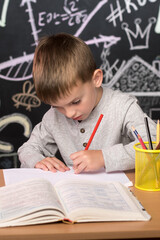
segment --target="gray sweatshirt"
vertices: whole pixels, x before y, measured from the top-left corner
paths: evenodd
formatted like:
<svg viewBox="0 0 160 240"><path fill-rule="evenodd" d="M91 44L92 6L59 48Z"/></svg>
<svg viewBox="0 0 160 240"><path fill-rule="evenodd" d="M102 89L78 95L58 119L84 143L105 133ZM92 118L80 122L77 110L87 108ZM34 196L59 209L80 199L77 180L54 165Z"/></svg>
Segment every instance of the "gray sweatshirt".
<svg viewBox="0 0 160 240"><path fill-rule="evenodd" d="M21 163L21 167L29 168L34 168L35 164L46 157L54 157L58 149L60 152L63 159L67 166L72 166L73 162L70 158L70 154L84 149L84 146L88 141L98 119L101 113L104 115L97 131L89 148L89 150L102 150L105 163L106 172L134 169L135 165L135 152L133 148L133 145L138 142L133 133L131 127L134 126L141 136L144 141L147 141L147 136L144 121L144 117L145 115L139 106L136 98L120 91L114 91L103 86L103 94L101 99L96 107L87 119L80 122L67 118L52 107L47 111L40 123L35 126L28 141L21 146L18 150L19 159ZM156 124L149 118L149 124L152 138L155 142L156 134Z"/></svg>

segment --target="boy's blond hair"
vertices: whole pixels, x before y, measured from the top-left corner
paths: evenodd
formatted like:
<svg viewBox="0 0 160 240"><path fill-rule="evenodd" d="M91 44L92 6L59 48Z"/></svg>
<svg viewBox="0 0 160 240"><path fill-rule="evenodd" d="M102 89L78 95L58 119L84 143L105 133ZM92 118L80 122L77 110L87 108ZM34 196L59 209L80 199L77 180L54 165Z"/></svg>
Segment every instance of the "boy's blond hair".
<svg viewBox="0 0 160 240"><path fill-rule="evenodd" d="M77 82L80 81L84 83L91 80L94 72L96 68L96 64L90 49L82 40L76 37L66 33L58 33L60 34L45 37L40 40L38 46L36 47L33 64L33 76L36 92L40 100L48 104L55 103L61 96L65 96L70 93L73 86L76 86Z"/></svg>

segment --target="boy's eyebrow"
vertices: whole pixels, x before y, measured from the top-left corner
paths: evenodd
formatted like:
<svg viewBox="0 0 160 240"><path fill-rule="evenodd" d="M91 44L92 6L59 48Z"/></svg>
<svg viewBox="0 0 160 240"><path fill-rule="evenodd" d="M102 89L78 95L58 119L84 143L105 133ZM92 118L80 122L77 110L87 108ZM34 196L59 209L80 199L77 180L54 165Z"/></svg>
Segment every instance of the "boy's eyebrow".
<svg viewBox="0 0 160 240"><path fill-rule="evenodd" d="M80 99L80 97L77 97L73 99L73 100L66 104L67 105L68 105ZM53 108L55 108L62 107L57 105L57 106L52 105Z"/></svg>

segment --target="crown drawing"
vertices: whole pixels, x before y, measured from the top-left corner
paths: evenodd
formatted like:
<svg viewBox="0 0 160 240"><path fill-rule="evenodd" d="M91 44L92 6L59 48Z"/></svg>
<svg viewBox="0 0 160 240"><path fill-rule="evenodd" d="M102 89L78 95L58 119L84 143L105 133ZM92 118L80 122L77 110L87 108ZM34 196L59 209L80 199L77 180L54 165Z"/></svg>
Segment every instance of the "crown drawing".
<svg viewBox="0 0 160 240"><path fill-rule="evenodd" d="M136 18L134 24L135 22L136 31L134 32L131 30L129 28L127 23L124 23L121 25L123 30L125 30L126 34L127 35L130 46L130 50L147 49L149 46L149 41L150 33L152 25L156 22L156 19L153 17L152 17L148 19L148 24L144 30L143 32L140 26L141 20L142 19Z"/></svg>

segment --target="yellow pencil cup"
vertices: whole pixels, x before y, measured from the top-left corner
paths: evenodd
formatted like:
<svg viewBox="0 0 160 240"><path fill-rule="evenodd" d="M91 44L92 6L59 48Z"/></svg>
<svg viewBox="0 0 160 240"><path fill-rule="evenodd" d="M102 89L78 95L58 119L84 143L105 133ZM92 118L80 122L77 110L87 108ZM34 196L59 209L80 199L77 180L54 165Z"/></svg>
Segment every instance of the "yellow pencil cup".
<svg viewBox="0 0 160 240"><path fill-rule="evenodd" d="M160 191L160 150L151 150L150 151L148 142L145 142L145 144L148 150L142 149L142 147L140 143L138 143L134 145L135 153L135 187L142 190L151 191ZM154 143L153 141L153 149L155 149L156 145L155 141Z"/></svg>

